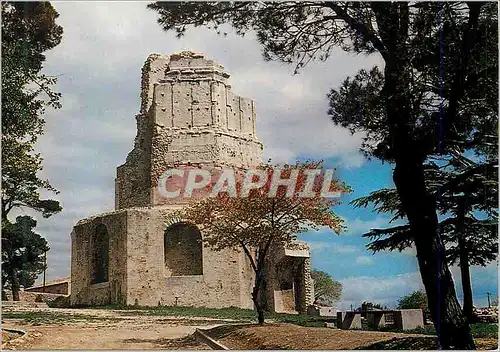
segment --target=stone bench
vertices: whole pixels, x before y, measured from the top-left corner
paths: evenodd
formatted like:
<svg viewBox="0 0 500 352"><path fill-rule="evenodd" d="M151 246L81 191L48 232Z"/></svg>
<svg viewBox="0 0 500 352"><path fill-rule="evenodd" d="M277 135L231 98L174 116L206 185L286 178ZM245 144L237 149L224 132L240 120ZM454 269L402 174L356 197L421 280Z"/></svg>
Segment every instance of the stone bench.
<svg viewBox="0 0 500 352"><path fill-rule="evenodd" d="M386 322L386 314L393 314L394 324L394 328L401 330L410 330L424 326L423 314L421 309L404 309L402 310L391 310L369 311L360 312L354 311L337 312L337 327L341 329L362 329L361 318L362 313L365 313L368 325L373 328L377 329L388 325Z"/></svg>

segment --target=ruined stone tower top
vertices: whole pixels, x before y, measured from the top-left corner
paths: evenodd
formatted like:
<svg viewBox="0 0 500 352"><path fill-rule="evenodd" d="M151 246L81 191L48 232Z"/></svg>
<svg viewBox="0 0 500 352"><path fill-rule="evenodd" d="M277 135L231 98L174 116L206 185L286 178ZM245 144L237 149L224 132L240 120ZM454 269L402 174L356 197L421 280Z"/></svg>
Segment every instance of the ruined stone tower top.
<svg viewBox="0 0 500 352"><path fill-rule="evenodd" d="M155 83L164 82L207 80L213 80L226 84L230 75L224 71L224 67L216 61L205 59L203 54L186 51L185 51L168 56L159 54L151 54L148 58L142 70L141 113L145 113L151 105L153 97L153 87Z"/></svg>
<svg viewBox="0 0 500 352"><path fill-rule="evenodd" d="M137 133L134 148L128 155L126 163L117 169L116 190L116 209L138 206L158 205L162 203L154 192L159 177L166 169L183 165L202 165L225 166L244 168L260 163L262 146L256 135L256 109L253 101L234 94L228 82L230 76L218 62L206 58L203 54L186 51L170 55L151 54L147 59L142 69L140 112L137 116Z"/></svg>

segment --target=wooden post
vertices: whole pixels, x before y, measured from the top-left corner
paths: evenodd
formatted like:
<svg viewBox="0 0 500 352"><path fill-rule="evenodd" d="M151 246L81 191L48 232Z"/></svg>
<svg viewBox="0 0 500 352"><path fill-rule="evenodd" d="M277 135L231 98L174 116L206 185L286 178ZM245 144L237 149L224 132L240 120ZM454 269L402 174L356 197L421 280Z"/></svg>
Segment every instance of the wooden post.
<svg viewBox="0 0 500 352"><path fill-rule="evenodd" d="M47 251L45 251L44 258L44 264L43 281L43 287L42 292L45 293L46 279L47 260Z"/></svg>

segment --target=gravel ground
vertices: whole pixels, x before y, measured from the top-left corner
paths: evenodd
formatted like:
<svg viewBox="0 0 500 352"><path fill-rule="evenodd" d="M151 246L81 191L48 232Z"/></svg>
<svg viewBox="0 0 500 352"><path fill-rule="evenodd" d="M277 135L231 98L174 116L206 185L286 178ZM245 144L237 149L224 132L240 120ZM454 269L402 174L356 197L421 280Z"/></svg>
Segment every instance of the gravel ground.
<svg viewBox="0 0 500 352"><path fill-rule="evenodd" d="M6 349L32 349L36 350L49 349L83 349L87 350L104 349L136 350L143 349L210 349L206 346L198 342L190 336L197 328L209 328L219 325L220 321L204 318L170 317L160 317L140 315L134 315L127 311L125 315L118 311L95 309L76 309L36 308L29 311L69 314L88 315L90 320L81 319L74 321L51 323L50 320L41 322L27 323L22 319L3 319L3 327L8 328L27 330L29 335L21 339L15 339L8 342Z"/></svg>

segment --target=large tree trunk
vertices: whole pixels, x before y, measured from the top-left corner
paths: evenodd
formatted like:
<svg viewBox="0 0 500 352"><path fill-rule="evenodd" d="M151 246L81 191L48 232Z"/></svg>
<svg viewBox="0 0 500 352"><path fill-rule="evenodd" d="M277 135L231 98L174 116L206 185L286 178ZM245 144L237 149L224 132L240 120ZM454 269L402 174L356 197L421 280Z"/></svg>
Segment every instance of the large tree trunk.
<svg viewBox="0 0 500 352"><path fill-rule="evenodd" d="M437 334L440 348L449 349L475 349L470 328L464 316L456 295L453 280L447 264L444 245L439 234L436 197L428 193L425 182L423 165L431 147L427 142L414 135L412 117L412 103L411 90L409 85L411 68L407 48L404 44L407 37L406 26L400 28L393 21L399 17L391 15L396 5L385 5L377 3L378 10L377 19L381 37L386 46L386 52L384 73L385 79L382 95L387 100L385 104L390 138L390 148L395 161L395 167L393 177L403 209L407 217L416 248L420 272L427 296L429 307ZM441 147L442 129L442 121L437 121L438 151ZM406 17L402 17L402 23L410 17L406 10Z"/></svg>
<svg viewBox="0 0 500 352"><path fill-rule="evenodd" d="M11 284L11 289L12 293L13 301L18 301L20 300L19 293L20 288L19 281L17 275L17 273L13 271L11 271L9 275L10 276L9 280Z"/></svg>
<svg viewBox="0 0 500 352"><path fill-rule="evenodd" d="M264 325L265 319L264 314L266 306L265 301L265 275L262 268L257 271L256 276L256 280L252 292L252 300L257 311L258 315L258 321L260 325Z"/></svg>
<svg viewBox="0 0 500 352"><path fill-rule="evenodd" d="M424 181L423 165L410 158L398 160L394 172L394 181L410 225L415 242L418 261L423 283L427 294L429 307L437 333L439 348L450 349L474 349L475 346L468 323L463 314L455 292L454 283L446 261L445 248L439 235L436 211L436 199L427 193Z"/></svg>
<svg viewBox="0 0 500 352"><path fill-rule="evenodd" d="M258 324L263 325L265 321L264 310L264 304L263 304L261 295L262 295L260 288L256 286L254 286L252 293L252 300L257 311L258 317Z"/></svg>
<svg viewBox="0 0 500 352"><path fill-rule="evenodd" d="M433 143L437 143L437 153L442 152L443 142L449 135L458 114L458 103L465 93L465 79L472 46L477 31L479 14L482 4L469 3L469 19L460 43L461 65L453 74L452 88L448 98L449 103L445 113L444 105L436 116L436 139L424 138L417 133L415 128L414 99L411 86L412 78L411 54L408 49L410 16L410 10L407 3L393 3L373 2L371 6L377 23L379 37L370 36L371 33L365 34L365 38L371 41L383 57L385 62L384 75L385 80L381 95L384 101L389 131L390 155L395 161L394 180L404 211L408 219L417 252L417 258L431 313L438 336L438 342L441 348L450 349L475 349L474 343L468 323L464 316L456 296L453 280L447 264L444 245L440 237L436 209L437 197L428 194L424 180L423 164L427 157L435 152ZM351 22L351 28L357 29Z"/></svg>
<svg viewBox="0 0 500 352"><path fill-rule="evenodd" d="M457 229L459 233L458 247L459 249L459 264L461 273L463 296L463 313L470 324L473 318L473 300L469 264L468 248L466 240L465 221L465 217L467 210L467 195L466 193L460 201L458 208L458 220Z"/></svg>
<svg viewBox="0 0 500 352"><path fill-rule="evenodd" d="M473 298L471 280L469 268L468 248L465 239L460 238L458 243L459 247L460 257L460 266L462 283L463 297L463 312L467 320L471 323L473 322Z"/></svg>

